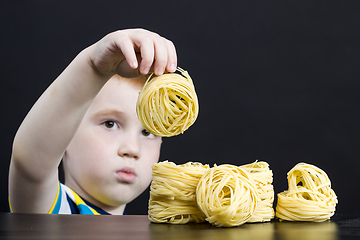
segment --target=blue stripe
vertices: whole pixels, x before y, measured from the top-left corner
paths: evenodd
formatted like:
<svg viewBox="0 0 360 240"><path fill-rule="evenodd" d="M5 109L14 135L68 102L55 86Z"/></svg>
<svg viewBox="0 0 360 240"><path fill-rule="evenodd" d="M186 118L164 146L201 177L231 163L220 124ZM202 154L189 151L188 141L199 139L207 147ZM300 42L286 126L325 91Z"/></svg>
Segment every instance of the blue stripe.
<svg viewBox="0 0 360 240"><path fill-rule="evenodd" d="M62 197L62 189L60 183L59 184L59 193L56 204L52 212L50 213L53 214L58 214L60 210Z"/></svg>
<svg viewBox="0 0 360 240"><path fill-rule="evenodd" d="M69 196L70 195L66 194L68 204L69 204L71 212L71 214L78 214L80 213L79 210L76 205Z"/></svg>
<svg viewBox="0 0 360 240"><path fill-rule="evenodd" d="M78 204L77 206L80 212L80 214L85 215L95 215L91 210L89 206L82 204Z"/></svg>
<svg viewBox="0 0 360 240"><path fill-rule="evenodd" d="M87 206L93 209L99 213L99 214L104 215L111 215L111 214L98 207L94 205L82 198L82 199L86 204ZM79 208L79 205L78 206ZM80 211L81 213L81 210Z"/></svg>

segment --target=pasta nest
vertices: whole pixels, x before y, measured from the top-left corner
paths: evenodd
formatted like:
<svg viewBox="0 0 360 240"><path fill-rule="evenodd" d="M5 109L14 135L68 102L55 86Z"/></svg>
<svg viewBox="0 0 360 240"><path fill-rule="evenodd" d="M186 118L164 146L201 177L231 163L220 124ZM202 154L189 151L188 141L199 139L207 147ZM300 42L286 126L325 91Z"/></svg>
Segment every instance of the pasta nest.
<svg viewBox="0 0 360 240"><path fill-rule="evenodd" d="M153 165L152 182L150 188L150 195L148 217L152 222L159 223L184 224L190 222L195 222L199 223L205 221L205 215L198 209L195 197L196 188L199 180L204 173L209 169L209 165L203 165L200 163L189 162L181 165L177 165L172 162L165 161Z"/></svg>
<svg viewBox="0 0 360 240"><path fill-rule="evenodd" d="M199 109L198 104L198 100L192 80L187 71L180 68L178 68L179 73L168 73L158 76L153 74L149 76L139 94L136 108L139 119L144 128L148 130L152 134L163 137L169 137L178 135L188 129L194 123L197 118Z"/></svg>
<svg viewBox="0 0 360 240"><path fill-rule="evenodd" d="M258 204L257 210L254 214L247 222L265 222L269 221L274 218L275 214L273 207L274 197L274 189L272 184L273 180L273 173L270 169L268 163L262 161L260 162L256 161L256 162L240 166L242 168L246 170L251 176L253 178L256 185L256 190L261 200Z"/></svg>
<svg viewBox="0 0 360 240"><path fill-rule="evenodd" d="M252 217L256 210L260 199L255 188L256 184L248 172L242 168L232 165L224 164L219 166L215 166L207 171L201 178L197 187L196 194L197 203L199 207L206 216L206 220L217 227L231 227L240 225L248 221Z"/></svg>
<svg viewBox="0 0 360 240"><path fill-rule="evenodd" d="M334 215L337 202L337 197L333 189L331 189L331 183L326 173L321 169L313 165L305 163L299 163L290 170L287 175L289 188L288 190L278 194L278 202L276 208L276 215L280 220L297 221L325 221Z"/></svg>

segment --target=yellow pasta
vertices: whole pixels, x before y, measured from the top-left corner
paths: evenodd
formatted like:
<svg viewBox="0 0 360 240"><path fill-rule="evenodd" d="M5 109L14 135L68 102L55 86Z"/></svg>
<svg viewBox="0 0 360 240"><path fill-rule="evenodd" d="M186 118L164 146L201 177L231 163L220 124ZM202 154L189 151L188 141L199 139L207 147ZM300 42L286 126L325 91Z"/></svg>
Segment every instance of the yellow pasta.
<svg viewBox="0 0 360 240"><path fill-rule="evenodd" d="M254 180L256 185L256 190L260 198L260 202L258 203L258 207L256 211L252 217L247 222L264 222L269 221L274 218L275 214L273 207L274 195L274 189L272 184L273 180L273 174L269 167L268 163L262 161L260 162L256 161L256 162L249 164L241 166L241 167L249 172Z"/></svg>
<svg viewBox="0 0 360 240"><path fill-rule="evenodd" d="M196 198L199 207L206 216L206 220L217 227L229 227L238 226L248 221L253 215L257 208L258 203L260 199L255 188L255 182L244 169L231 165L220 165L210 169L200 180L196 190Z"/></svg>
<svg viewBox="0 0 360 240"><path fill-rule="evenodd" d="M261 222L270 221L274 216L274 211L272 207L274 198L272 182L272 172L266 162L256 162L238 167L234 165L226 164L210 168L209 166L191 162L181 165L177 165L171 162L165 161L153 165L153 180L150 189L149 212L149 218L152 222L161 223L184 224L190 222L202 222L207 221L218 227L229 227L238 226L246 222Z"/></svg>
<svg viewBox="0 0 360 240"><path fill-rule="evenodd" d="M276 215L280 220L297 221L314 221L318 222L327 220L334 215L337 202L337 197L333 189L331 189L331 183L326 173L321 169L313 165L305 163L299 163L287 173L289 189L288 190L278 194L278 202L276 208Z"/></svg>
<svg viewBox="0 0 360 240"><path fill-rule="evenodd" d="M178 135L186 130L194 123L197 118L199 109L198 104L198 100L192 80L187 71L180 68L177 69L181 74L173 73L169 73L158 76L150 75L139 94L136 108L139 120L144 127L146 129L151 133L158 136L167 137Z"/></svg>
<svg viewBox="0 0 360 240"><path fill-rule="evenodd" d="M157 223L163 223L182 224L190 222L205 222L205 215L198 209L195 197L196 188L200 178L209 168L209 166L191 162L181 165L177 165L174 163L165 161L153 165L153 180L150 187L150 195L148 216L151 221Z"/></svg>

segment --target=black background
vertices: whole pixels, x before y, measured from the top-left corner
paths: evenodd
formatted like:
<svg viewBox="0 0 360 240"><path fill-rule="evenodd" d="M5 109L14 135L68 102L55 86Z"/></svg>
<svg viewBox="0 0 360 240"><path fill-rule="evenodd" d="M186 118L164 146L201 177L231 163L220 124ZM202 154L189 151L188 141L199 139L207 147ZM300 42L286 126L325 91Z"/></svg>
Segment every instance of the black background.
<svg viewBox="0 0 360 240"><path fill-rule="evenodd" d="M38 97L80 51L108 33L118 29L140 27L154 31L173 41L178 49L178 64L189 72L194 81L199 99L200 111L198 119L194 125L182 135L164 140L160 161L169 159L179 164L191 161L213 164L227 163L240 165L259 160L267 161L273 171L275 192L279 193L287 188L286 173L298 162L312 163L326 171L339 198L337 213L360 213L358 175L360 168L359 156L360 88L359 58L360 54L360 1L354 1L182 1L54 1L13 1L1 0L0 5L0 16L1 86L0 90L1 114L0 211L8 211L7 198L7 182L12 140L22 120ZM147 214L148 191L127 207L128 214Z"/></svg>

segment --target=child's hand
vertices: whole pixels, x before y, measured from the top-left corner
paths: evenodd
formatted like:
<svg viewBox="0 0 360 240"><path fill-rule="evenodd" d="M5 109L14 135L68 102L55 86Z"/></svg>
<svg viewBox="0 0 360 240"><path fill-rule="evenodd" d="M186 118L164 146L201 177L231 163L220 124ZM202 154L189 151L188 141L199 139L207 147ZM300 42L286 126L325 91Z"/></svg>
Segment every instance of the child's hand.
<svg viewBox="0 0 360 240"><path fill-rule="evenodd" d="M156 75L160 75L167 71L172 72L176 71L177 60L176 51L172 42L162 37L155 33L141 29L131 29L127 30L121 30L109 34L92 46L94 50L90 56L90 63L95 70L102 74L110 75L116 73L124 77L134 77L142 74L146 74L150 71L154 71Z"/></svg>

